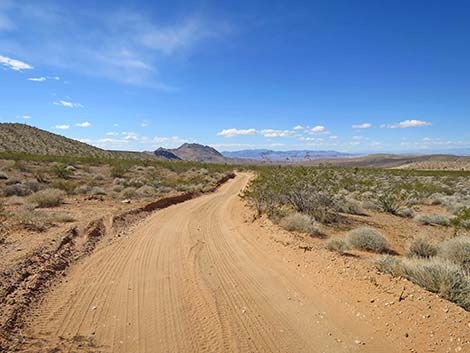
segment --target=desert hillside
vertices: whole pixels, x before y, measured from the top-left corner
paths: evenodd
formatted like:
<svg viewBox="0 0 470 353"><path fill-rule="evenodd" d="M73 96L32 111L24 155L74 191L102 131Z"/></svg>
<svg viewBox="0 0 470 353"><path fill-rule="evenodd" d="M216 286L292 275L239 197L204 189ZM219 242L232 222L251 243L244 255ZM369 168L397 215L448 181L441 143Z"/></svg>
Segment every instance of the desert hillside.
<svg viewBox="0 0 470 353"><path fill-rule="evenodd" d="M152 158L152 156L147 154L131 152L111 151L101 149L79 141L24 124L14 123L0 123L0 152L19 153L48 155L69 156L104 158Z"/></svg>

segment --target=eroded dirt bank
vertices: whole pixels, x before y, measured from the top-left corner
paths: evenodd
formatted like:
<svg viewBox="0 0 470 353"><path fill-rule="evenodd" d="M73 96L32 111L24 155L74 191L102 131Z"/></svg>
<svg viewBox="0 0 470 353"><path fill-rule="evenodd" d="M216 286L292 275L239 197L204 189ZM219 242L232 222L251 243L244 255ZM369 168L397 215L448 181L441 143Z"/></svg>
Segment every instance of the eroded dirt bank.
<svg viewBox="0 0 470 353"><path fill-rule="evenodd" d="M310 251L301 250L305 241L282 231L265 219L253 221L252 214L238 197L238 192L248 183L249 175L240 175L215 192L153 213L134 228L106 246L100 247L91 255L80 260L57 287L46 296L24 334L25 342L17 346L19 350L33 352L47 351L164 352L439 352L469 351L469 313L407 282L377 274L364 258L344 258L322 250L320 242L315 240L308 243Z"/></svg>

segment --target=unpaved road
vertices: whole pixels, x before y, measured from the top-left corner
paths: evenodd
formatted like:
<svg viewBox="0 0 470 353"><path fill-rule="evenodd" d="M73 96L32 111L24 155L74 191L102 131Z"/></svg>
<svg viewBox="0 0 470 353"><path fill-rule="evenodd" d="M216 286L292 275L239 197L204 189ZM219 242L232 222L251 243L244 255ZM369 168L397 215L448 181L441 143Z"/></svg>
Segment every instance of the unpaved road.
<svg viewBox="0 0 470 353"><path fill-rule="evenodd" d="M237 194L248 183L249 175L239 175L214 193L156 212L141 223L130 234L99 250L75 266L63 283L53 290L43 303L32 329L36 338L28 348L31 352L54 347L70 347L64 351L146 352L401 352L398 346L375 329L371 323L357 318L348 308L342 307L341 292L330 293L286 267L278 254L266 252L259 248L256 239L265 229L254 226L241 216L243 205Z"/></svg>

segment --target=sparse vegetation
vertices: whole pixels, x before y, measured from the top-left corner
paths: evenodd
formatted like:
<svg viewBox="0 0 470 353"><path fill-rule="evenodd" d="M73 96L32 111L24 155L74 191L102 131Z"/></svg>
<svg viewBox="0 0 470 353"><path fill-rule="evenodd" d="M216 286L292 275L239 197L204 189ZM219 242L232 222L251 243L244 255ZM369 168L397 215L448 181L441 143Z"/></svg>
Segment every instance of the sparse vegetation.
<svg viewBox="0 0 470 353"><path fill-rule="evenodd" d="M445 241L439 244L438 251L439 256L448 260L460 266L470 275L470 236L458 236Z"/></svg>
<svg viewBox="0 0 470 353"><path fill-rule="evenodd" d="M437 253L437 248L433 245L426 239L422 237L414 240L409 246L407 250L407 256L413 258L411 257L426 258L430 258L436 255Z"/></svg>
<svg viewBox="0 0 470 353"><path fill-rule="evenodd" d="M325 244L326 249L330 250L331 251L336 252L342 255L342 254L346 253L349 248L350 248L348 244L344 239L335 237L336 238L331 238L326 241Z"/></svg>
<svg viewBox="0 0 470 353"><path fill-rule="evenodd" d="M29 196L28 199L29 202L38 206L39 207L54 207L58 206L63 202L65 194L62 190L54 189L44 189L46 190L39 191Z"/></svg>
<svg viewBox="0 0 470 353"><path fill-rule="evenodd" d="M353 248L360 250L370 251L374 252L379 253L385 252L388 248L388 244L383 235L375 229L370 227L360 227L350 231L346 236L346 240L349 245Z"/></svg>
<svg viewBox="0 0 470 353"><path fill-rule="evenodd" d="M414 218L417 223L425 225L436 225L447 226L451 223L450 222L449 218L445 216L437 214L421 214L423 215L419 215Z"/></svg>
<svg viewBox="0 0 470 353"><path fill-rule="evenodd" d="M312 235L319 235L320 231L316 222L313 217L296 212L288 215L284 217L280 220L280 225L285 229L291 231L296 231L306 233Z"/></svg>

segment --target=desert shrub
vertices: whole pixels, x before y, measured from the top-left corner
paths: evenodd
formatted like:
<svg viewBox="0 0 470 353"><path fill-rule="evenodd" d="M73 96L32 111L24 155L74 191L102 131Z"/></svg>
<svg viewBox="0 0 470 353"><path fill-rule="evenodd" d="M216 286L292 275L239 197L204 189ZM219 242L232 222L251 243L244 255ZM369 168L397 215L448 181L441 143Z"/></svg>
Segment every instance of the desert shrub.
<svg viewBox="0 0 470 353"><path fill-rule="evenodd" d="M346 240L351 247L356 249L370 251L380 253L386 251L388 247L388 243L381 233L375 229L370 227L359 227L348 232L346 236Z"/></svg>
<svg viewBox="0 0 470 353"><path fill-rule="evenodd" d="M394 256L390 255L382 255L374 260L374 263L377 269L382 272L390 274L394 276L399 276L400 274L401 264L401 260L398 258Z"/></svg>
<svg viewBox="0 0 470 353"><path fill-rule="evenodd" d="M16 211L13 216L13 221L15 226L24 229L37 232L41 232L45 231L53 225L53 224L49 216L44 212L38 210L30 209L29 207L25 207L21 209Z"/></svg>
<svg viewBox="0 0 470 353"><path fill-rule="evenodd" d="M68 194L70 195L74 194L76 189L77 189L77 183L73 181L69 180L65 180L61 179L62 180L56 180L51 183L51 187L55 189L63 190L64 191Z"/></svg>
<svg viewBox="0 0 470 353"><path fill-rule="evenodd" d="M445 259L433 258L429 260L423 259L405 259L400 266L401 268L401 275L411 281L432 292L439 294L440 296L453 302L467 310L470 310L470 277L457 265Z"/></svg>
<svg viewBox="0 0 470 353"><path fill-rule="evenodd" d="M4 173L6 172L0 171L0 180L8 180L8 174Z"/></svg>
<svg viewBox="0 0 470 353"><path fill-rule="evenodd" d="M363 200L360 205L361 205L362 208L375 211L381 210L380 209L379 205L375 202L370 200Z"/></svg>
<svg viewBox="0 0 470 353"><path fill-rule="evenodd" d="M128 170L128 168L122 164L115 164L111 169L111 176L115 178L120 178L124 176L124 175Z"/></svg>
<svg viewBox="0 0 470 353"><path fill-rule="evenodd" d="M358 201L352 199L346 198L344 198L344 199L336 201L336 203L335 208L340 212L357 215L363 215L364 213Z"/></svg>
<svg viewBox="0 0 470 353"><path fill-rule="evenodd" d="M151 186L147 185L144 185L142 186L136 190L136 193L141 196L146 197L153 196L155 193L155 188Z"/></svg>
<svg viewBox="0 0 470 353"><path fill-rule="evenodd" d="M56 189L44 189L46 190L39 191L33 194L28 197L28 201L33 204L35 204L39 207L55 207L60 205L63 201L65 195L64 191Z"/></svg>
<svg viewBox="0 0 470 353"><path fill-rule="evenodd" d="M410 257L414 257L429 258L435 256L437 253L437 248L428 241L427 239L423 238L417 238L410 244L407 250L407 256Z"/></svg>
<svg viewBox="0 0 470 353"><path fill-rule="evenodd" d="M11 206L25 205L25 201L23 197L15 196L10 196L6 202L6 204L10 205Z"/></svg>
<svg viewBox="0 0 470 353"><path fill-rule="evenodd" d="M8 197L11 196L25 196L30 195L33 191L29 188L27 184L15 184L11 185L6 185L3 191L4 196Z"/></svg>
<svg viewBox="0 0 470 353"><path fill-rule="evenodd" d="M451 221L452 224L455 228L456 233L457 233L459 229L463 228L464 229L470 229L470 207L465 207L460 210Z"/></svg>
<svg viewBox="0 0 470 353"><path fill-rule="evenodd" d="M57 177L63 179L68 179L73 173L73 171L69 170L66 165L60 164L55 164L51 169L51 173Z"/></svg>
<svg viewBox="0 0 470 353"><path fill-rule="evenodd" d="M396 215L404 208L408 206L408 201L412 198L412 194L394 185L394 186L389 187L382 191L377 195L376 201L382 211Z"/></svg>
<svg viewBox="0 0 470 353"><path fill-rule="evenodd" d="M421 214L423 215L419 215L414 218L417 223L425 225L439 225L446 226L450 224L450 221L448 217L442 215L436 214Z"/></svg>
<svg viewBox="0 0 470 353"><path fill-rule="evenodd" d="M74 193L84 195L89 194L91 192L92 188L90 185L86 184L83 184L79 186L74 190Z"/></svg>
<svg viewBox="0 0 470 353"><path fill-rule="evenodd" d="M280 226L289 231L296 231L306 233L312 235L319 235L320 233L318 226L315 220L310 216L296 212L288 215L284 217L280 220Z"/></svg>
<svg viewBox="0 0 470 353"><path fill-rule="evenodd" d="M136 188L132 187L125 187L120 193L120 197L124 199L128 199L135 198L136 196Z"/></svg>
<svg viewBox="0 0 470 353"><path fill-rule="evenodd" d="M407 207L398 211L397 214L398 216L406 218L413 218L415 214L413 210L413 209Z"/></svg>
<svg viewBox="0 0 470 353"><path fill-rule="evenodd" d="M328 250L339 253L340 254L344 254L348 249L349 251L349 246L347 242L344 239L340 238L330 238L325 242L325 246Z"/></svg>
<svg viewBox="0 0 470 353"><path fill-rule="evenodd" d="M64 213L56 213L51 216L52 220L57 222L66 223L75 222L76 220L74 217L68 214Z"/></svg>
<svg viewBox="0 0 470 353"><path fill-rule="evenodd" d="M93 196L103 196L107 194L107 193L102 187L98 187L96 186L91 189L90 194Z"/></svg>
<svg viewBox="0 0 470 353"><path fill-rule="evenodd" d="M470 274L470 236L459 236L447 240L442 242L438 246L438 253L439 257L441 257L461 266Z"/></svg>

